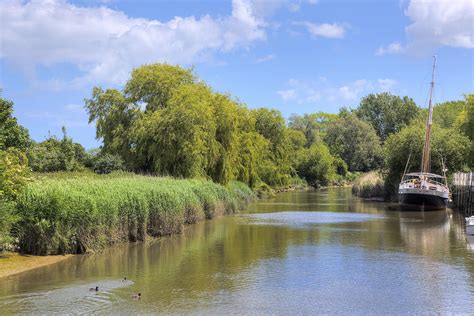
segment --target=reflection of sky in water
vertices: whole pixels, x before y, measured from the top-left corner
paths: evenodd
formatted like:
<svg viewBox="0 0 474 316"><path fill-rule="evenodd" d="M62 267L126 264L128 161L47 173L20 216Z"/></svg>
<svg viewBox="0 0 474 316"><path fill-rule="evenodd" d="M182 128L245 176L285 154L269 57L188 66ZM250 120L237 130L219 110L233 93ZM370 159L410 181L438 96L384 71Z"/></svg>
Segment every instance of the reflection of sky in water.
<svg viewBox="0 0 474 316"><path fill-rule="evenodd" d="M249 219L251 224L266 225L304 226L306 225L321 224L343 223L348 222L362 222L384 218L384 216L380 215L357 213L327 212L298 212L293 212L264 213L252 214L245 214L241 216Z"/></svg>

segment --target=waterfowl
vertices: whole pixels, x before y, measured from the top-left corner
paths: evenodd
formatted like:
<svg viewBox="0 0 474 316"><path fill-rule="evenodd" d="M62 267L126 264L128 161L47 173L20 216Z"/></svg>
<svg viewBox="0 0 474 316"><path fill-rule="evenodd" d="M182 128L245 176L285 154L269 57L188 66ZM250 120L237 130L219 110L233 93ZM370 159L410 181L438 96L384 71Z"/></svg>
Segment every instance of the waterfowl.
<svg viewBox="0 0 474 316"><path fill-rule="evenodd" d="M127 277L125 277L122 279L122 283L123 282L127 281Z"/></svg>
<svg viewBox="0 0 474 316"><path fill-rule="evenodd" d="M130 296L134 299L141 299L141 293L137 293L139 294L133 294Z"/></svg>
<svg viewBox="0 0 474 316"><path fill-rule="evenodd" d="M89 288L89 291L97 291L95 292L99 291L99 287L97 286L94 288Z"/></svg>

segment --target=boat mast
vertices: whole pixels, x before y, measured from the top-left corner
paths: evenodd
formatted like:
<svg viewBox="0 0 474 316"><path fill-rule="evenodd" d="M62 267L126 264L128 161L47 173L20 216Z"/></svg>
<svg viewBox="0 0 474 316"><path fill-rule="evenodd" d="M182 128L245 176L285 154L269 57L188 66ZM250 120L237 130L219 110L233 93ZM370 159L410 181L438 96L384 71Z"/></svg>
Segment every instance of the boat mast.
<svg viewBox="0 0 474 316"><path fill-rule="evenodd" d="M432 100L434 85L435 76L436 60L436 56L437 55L433 56L433 60L432 79L430 84L429 109L429 113L426 126L425 135L425 139L423 152L422 163L422 173L430 173L430 140L432 123L432 119L433 109Z"/></svg>

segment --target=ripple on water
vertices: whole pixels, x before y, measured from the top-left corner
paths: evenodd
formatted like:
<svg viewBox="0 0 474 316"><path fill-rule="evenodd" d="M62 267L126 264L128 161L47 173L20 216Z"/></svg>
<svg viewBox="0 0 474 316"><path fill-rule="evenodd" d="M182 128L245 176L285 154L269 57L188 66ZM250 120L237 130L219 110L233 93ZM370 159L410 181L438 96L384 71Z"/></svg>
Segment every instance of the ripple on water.
<svg viewBox="0 0 474 316"><path fill-rule="evenodd" d="M375 214L356 213L334 212L303 212L288 212L263 213L251 214L243 214L242 217L249 219L250 224L265 225L299 226L318 224L347 223L345 222L362 222L384 218L384 216Z"/></svg>
<svg viewBox="0 0 474 316"><path fill-rule="evenodd" d="M99 311L105 307L109 306L120 299L113 293L114 290L132 285L133 281L111 280L98 280L97 282L70 287L51 290L10 296L0 299L0 310L4 310L8 313L24 313L34 311L39 314L62 313L67 310L70 313L88 314ZM95 287L100 286L98 292L88 290Z"/></svg>

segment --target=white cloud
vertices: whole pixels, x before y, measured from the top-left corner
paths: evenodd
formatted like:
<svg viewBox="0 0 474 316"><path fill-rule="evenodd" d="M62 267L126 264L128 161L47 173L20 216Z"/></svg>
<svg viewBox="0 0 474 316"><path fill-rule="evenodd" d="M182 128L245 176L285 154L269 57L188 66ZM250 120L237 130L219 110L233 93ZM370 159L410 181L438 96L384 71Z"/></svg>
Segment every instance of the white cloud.
<svg viewBox="0 0 474 316"><path fill-rule="evenodd" d="M405 11L405 15L410 19L411 23L404 29L407 37L407 43L403 46L400 44L391 43L388 48L380 48L376 53L382 54L387 53L399 53L404 52L419 55L432 54L436 48L444 46L470 49L474 48L474 2L471 0L411 0Z"/></svg>
<svg viewBox="0 0 474 316"><path fill-rule="evenodd" d="M257 59L256 62L257 63L262 63L270 61L274 59L275 59L275 55L271 54L270 54L268 55L267 55Z"/></svg>
<svg viewBox="0 0 474 316"><path fill-rule="evenodd" d="M297 95L295 90L293 89L289 89L287 90L283 90L277 91L277 94L279 94L281 98L285 101L293 100L297 98Z"/></svg>
<svg viewBox="0 0 474 316"><path fill-rule="evenodd" d="M389 78L373 80L361 79L340 85L331 84L325 77L321 77L316 80L309 82L304 80L290 79L287 84L290 89L286 90L281 90L277 92L284 102L293 102L299 104L311 104L319 101L340 102L352 102L357 101L364 95L371 93L385 92L393 89L393 87L397 85L397 81Z"/></svg>
<svg viewBox="0 0 474 316"><path fill-rule="evenodd" d="M379 47L375 54L379 56L381 55L388 54L396 54L401 53L404 51L404 47L398 42L394 42L385 47Z"/></svg>
<svg viewBox="0 0 474 316"><path fill-rule="evenodd" d="M74 85L86 82L105 82L122 83L128 76L130 69L143 63L162 62L189 64L203 61L216 52L225 52L241 47L247 47L256 41L265 39L265 35L264 6L260 5L257 12L257 1L243 0L233 0L231 15L214 18L208 15L197 18L193 16L187 17L176 17L171 20L163 22L156 20L129 17L125 13L104 7L81 7L58 0L28 2L18 1L8 1L0 2L0 58L22 67L23 71L33 73L36 65L48 66L60 64L72 64L80 71L81 76L73 80Z"/></svg>
<svg viewBox="0 0 474 316"><path fill-rule="evenodd" d="M325 23L320 24L316 23L306 22L296 22L295 24L299 25L303 25L311 35L317 37L321 37L337 39L343 38L345 34L346 30L346 26L341 24L335 23L331 24Z"/></svg>

